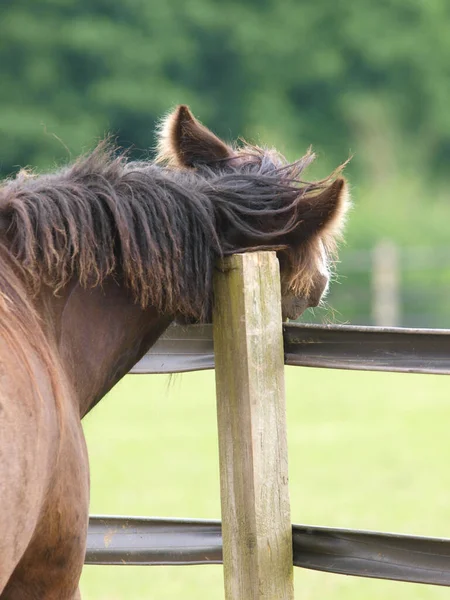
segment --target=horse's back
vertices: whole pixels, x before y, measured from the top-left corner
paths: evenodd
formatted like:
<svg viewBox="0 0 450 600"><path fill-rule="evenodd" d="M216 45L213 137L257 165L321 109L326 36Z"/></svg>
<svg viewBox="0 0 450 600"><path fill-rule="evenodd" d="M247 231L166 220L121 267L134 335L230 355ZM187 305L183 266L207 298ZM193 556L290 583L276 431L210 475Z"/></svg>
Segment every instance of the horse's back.
<svg viewBox="0 0 450 600"><path fill-rule="evenodd" d="M24 345L18 352L0 337L0 482L0 600L38 598L71 598L74 592L72 580L65 583L65 578L76 581L84 553L83 531L87 528L86 518L88 499L88 475L86 453L79 418L68 398L55 399L50 378L38 356ZM70 572L74 564L76 573L71 577ZM67 595L63 589L65 585L69 591Z"/></svg>

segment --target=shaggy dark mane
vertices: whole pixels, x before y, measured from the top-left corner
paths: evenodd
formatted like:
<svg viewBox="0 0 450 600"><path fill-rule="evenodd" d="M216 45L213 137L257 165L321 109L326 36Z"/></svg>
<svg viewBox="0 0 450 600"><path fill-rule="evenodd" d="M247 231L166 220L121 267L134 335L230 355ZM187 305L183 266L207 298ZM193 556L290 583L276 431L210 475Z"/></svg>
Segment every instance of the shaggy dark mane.
<svg viewBox="0 0 450 600"><path fill-rule="evenodd" d="M22 268L29 285L36 293L43 283L59 291L75 276L85 286L97 286L109 275L123 279L141 306L153 305L163 312L201 316L211 291L214 260L217 256L252 246L282 246L298 220L299 206L306 203L310 194L319 192L330 180L305 185L300 180L303 170L314 158L310 153L293 165L286 164L269 152L251 148L241 154L239 160L225 161L214 171L205 167L199 171L179 171L146 162L130 162L107 143L101 143L95 151L54 174L37 176L24 172L0 186L0 221L3 231L3 244Z"/></svg>

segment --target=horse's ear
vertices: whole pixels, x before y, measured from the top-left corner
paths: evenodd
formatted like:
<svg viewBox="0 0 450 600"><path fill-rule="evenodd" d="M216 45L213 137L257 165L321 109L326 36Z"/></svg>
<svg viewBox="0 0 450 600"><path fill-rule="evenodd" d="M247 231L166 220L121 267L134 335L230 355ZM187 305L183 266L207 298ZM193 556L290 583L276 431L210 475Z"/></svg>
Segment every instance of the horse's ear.
<svg viewBox="0 0 450 600"><path fill-rule="evenodd" d="M201 165L209 165L221 160L233 157L233 150L195 118L187 106L180 105L162 121L159 129L157 161L165 162L172 166L189 168Z"/></svg>
<svg viewBox="0 0 450 600"><path fill-rule="evenodd" d="M345 223L345 216L350 204L348 188L344 178L339 177L319 193L314 196L310 196L301 203L299 227L302 236L309 237L316 235L328 234L333 237L339 235Z"/></svg>

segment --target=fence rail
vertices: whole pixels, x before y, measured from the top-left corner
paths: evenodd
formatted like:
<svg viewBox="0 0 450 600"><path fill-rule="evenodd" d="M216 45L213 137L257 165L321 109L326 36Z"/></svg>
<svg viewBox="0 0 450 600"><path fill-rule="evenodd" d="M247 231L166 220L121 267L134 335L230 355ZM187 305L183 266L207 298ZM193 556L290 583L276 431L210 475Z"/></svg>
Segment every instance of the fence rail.
<svg viewBox="0 0 450 600"><path fill-rule="evenodd" d="M450 540L414 536L301 525L292 525L294 566L332 573L400 581L450 586ZM193 520L127 517L93 516L90 520L86 565L181 565L222 564L222 541L220 520Z"/></svg>
<svg viewBox="0 0 450 600"><path fill-rule="evenodd" d="M415 373L450 374L450 330L386 328L355 326L284 324L284 337L285 365L376 371ZM195 325L187 327L171 326L151 350L130 372L137 374L151 374L185 372L210 369L214 369L214 354L212 325Z"/></svg>

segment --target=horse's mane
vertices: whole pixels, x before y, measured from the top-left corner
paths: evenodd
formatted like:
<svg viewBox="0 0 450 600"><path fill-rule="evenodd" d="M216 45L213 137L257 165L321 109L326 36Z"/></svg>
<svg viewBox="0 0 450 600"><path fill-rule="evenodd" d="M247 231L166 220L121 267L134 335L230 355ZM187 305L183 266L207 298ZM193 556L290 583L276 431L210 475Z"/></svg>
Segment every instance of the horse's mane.
<svg viewBox="0 0 450 600"><path fill-rule="evenodd" d="M10 252L4 244L0 243L0 262L2 266L0 270L0 338L8 345L10 357L15 356L20 362L20 374L26 376L32 385L33 392L40 398L43 407L44 401L40 385L44 383L41 374L40 384L37 385L36 375L40 368L39 362L43 364L49 378L49 383L53 392L60 426L59 435L63 434L62 417L64 393L69 390L67 381L60 366L58 356L43 328L41 320L32 299L22 281L22 268L19 262L12 257ZM36 424L38 432L40 425L39 420ZM16 384L20 390L20 384L16 380Z"/></svg>
<svg viewBox="0 0 450 600"><path fill-rule="evenodd" d="M28 285L37 293L42 283L58 291L76 276L84 286L100 285L107 276L122 278L142 307L150 305L169 313L181 312L198 317L202 313L211 290L214 259L220 255L238 250L245 239L247 246L278 245L295 226L298 204L311 193L318 193L330 180L309 184L300 182L301 173L314 157L310 154L292 165L282 164L269 152L250 147L237 161L225 161L212 170L205 167L199 172L175 170L148 162L131 162L107 142L103 142L91 153L79 159L72 165L52 174L38 176L24 172L0 186L0 227L4 235L0 241L23 272Z"/></svg>

